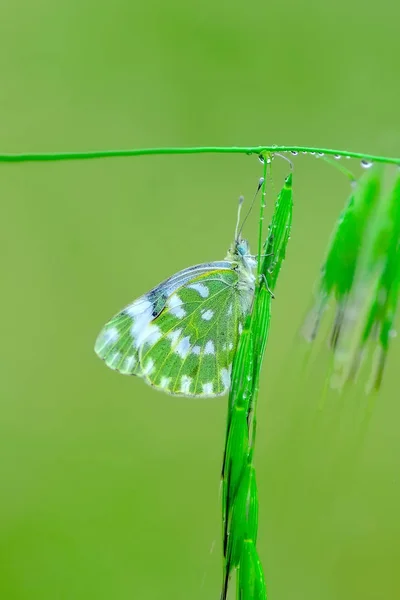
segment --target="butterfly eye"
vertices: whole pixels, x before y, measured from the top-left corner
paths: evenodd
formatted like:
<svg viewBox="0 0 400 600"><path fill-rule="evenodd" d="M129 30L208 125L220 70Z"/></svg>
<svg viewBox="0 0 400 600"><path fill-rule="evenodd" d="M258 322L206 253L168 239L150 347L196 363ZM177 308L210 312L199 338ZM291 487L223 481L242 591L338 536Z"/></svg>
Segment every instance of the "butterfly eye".
<svg viewBox="0 0 400 600"><path fill-rule="evenodd" d="M237 245L237 249L238 253L242 256L246 255L248 250L248 246L246 242L244 241L243 241Z"/></svg>

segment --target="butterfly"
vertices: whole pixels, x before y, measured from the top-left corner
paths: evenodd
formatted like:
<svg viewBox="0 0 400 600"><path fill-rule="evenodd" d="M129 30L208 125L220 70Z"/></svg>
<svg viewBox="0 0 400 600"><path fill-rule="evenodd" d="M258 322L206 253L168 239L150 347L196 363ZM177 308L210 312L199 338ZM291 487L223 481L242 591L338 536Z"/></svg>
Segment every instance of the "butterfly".
<svg viewBox="0 0 400 600"><path fill-rule="evenodd" d="M237 222L234 242L231 246L225 260L199 264L180 271L161 283L117 313L102 329L95 343L95 352L112 369L126 375L137 375L154 388L176 396L203 397L213 397L223 395L229 391L233 359L246 317L251 311L254 296L256 277L255 272L256 260L249 252L249 244L238 232Z"/></svg>

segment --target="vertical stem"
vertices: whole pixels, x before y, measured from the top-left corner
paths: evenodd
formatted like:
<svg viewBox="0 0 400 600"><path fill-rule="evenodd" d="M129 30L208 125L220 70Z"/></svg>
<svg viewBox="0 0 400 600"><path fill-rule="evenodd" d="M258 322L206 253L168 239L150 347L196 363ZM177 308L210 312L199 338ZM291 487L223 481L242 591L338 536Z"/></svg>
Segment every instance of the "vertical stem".
<svg viewBox="0 0 400 600"><path fill-rule="evenodd" d="M266 188L266 184L268 165L268 156L263 153L263 183L261 189L260 211L259 220L258 245L257 275L260 275L261 271L261 256L262 252L263 232L263 226L265 203Z"/></svg>

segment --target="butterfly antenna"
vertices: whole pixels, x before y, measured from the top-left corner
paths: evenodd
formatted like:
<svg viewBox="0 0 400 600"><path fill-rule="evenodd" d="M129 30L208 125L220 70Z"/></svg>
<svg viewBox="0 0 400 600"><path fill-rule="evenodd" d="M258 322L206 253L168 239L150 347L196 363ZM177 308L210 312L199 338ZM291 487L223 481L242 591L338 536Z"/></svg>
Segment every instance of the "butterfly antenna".
<svg viewBox="0 0 400 600"><path fill-rule="evenodd" d="M262 176L259 180L257 188L250 206L245 216L239 229L238 228L238 223L237 225L235 233L235 238L237 241L239 237L248 218L254 206L255 201L260 190L264 182L264 178ZM239 218L239 213L238 216Z"/></svg>
<svg viewBox="0 0 400 600"><path fill-rule="evenodd" d="M238 208L237 219L235 230L235 240L239 239L238 238L239 232L239 227L241 211L244 200L244 196L241 195L239 198Z"/></svg>

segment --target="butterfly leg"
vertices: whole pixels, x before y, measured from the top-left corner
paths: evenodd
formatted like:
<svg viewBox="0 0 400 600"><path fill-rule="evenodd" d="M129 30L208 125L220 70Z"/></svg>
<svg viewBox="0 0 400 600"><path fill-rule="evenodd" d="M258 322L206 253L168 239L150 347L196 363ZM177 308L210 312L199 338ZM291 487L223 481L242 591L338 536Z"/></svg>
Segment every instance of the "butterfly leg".
<svg viewBox="0 0 400 600"><path fill-rule="evenodd" d="M272 299L276 298L275 297L274 293L272 291L269 286L266 276L264 273L262 273L258 276L260 277L260 281L263 281L266 288Z"/></svg>
<svg viewBox="0 0 400 600"><path fill-rule="evenodd" d="M262 257L260 258L270 257L268 256L273 256L274 254L272 251L271 253L263 254L259 255ZM249 257L255 259L259 258L258 257L258 255L254 254L247 254L244 256Z"/></svg>

